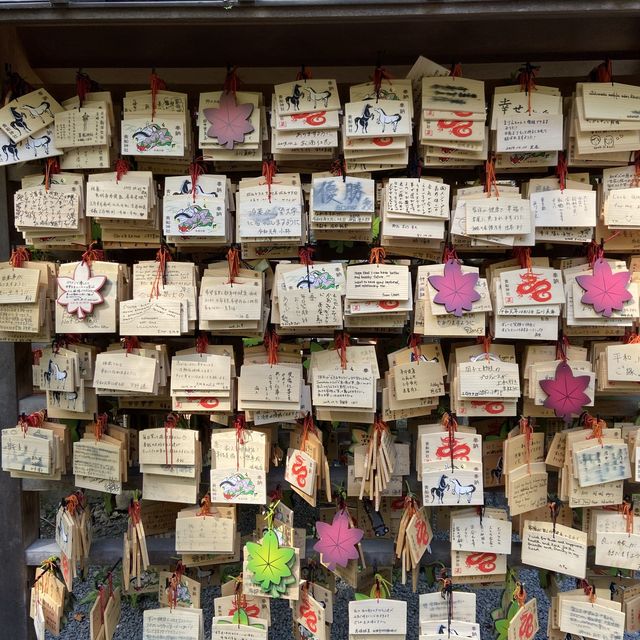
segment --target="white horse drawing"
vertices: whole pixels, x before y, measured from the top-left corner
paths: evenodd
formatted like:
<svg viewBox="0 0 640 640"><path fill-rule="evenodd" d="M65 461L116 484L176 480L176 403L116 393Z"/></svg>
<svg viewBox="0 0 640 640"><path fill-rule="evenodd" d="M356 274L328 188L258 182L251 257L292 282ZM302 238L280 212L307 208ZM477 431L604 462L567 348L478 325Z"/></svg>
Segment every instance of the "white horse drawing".
<svg viewBox="0 0 640 640"><path fill-rule="evenodd" d="M328 101L332 94L331 91L316 92L315 90L310 87L304 87L308 93L308 100L309 102L313 101L314 105L314 109L316 109L318 102L322 102L326 109L328 105Z"/></svg>
<svg viewBox="0 0 640 640"><path fill-rule="evenodd" d="M474 493L476 489L475 485L462 485L455 477L450 480L449 488L452 493L457 496L457 503L460 503L461 496L466 497L468 504L470 504Z"/></svg>
<svg viewBox="0 0 640 640"><path fill-rule="evenodd" d="M45 135L37 138L30 136L28 137L25 145L27 149L33 149L34 153L34 157L38 157L38 149L41 148L43 149L46 156L49 152L49 145L51 142L51 136Z"/></svg>
<svg viewBox="0 0 640 640"><path fill-rule="evenodd" d="M52 119L54 116L50 108L50 103L46 101L42 101L36 108L30 105L23 105L23 108L27 110L33 118L39 117L44 123L43 114L48 114Z"/></svg>
<svg viewBox="0 0 640 640"><path fill-rule="evenodd" d="M403 117L399 114L387 115L382 108L376 107L372 109L378 113L378 118L377 123L382 125L382 133L384 133L387 125L391 125L393 129L393 132L396 132L398 124Z"/></svg>

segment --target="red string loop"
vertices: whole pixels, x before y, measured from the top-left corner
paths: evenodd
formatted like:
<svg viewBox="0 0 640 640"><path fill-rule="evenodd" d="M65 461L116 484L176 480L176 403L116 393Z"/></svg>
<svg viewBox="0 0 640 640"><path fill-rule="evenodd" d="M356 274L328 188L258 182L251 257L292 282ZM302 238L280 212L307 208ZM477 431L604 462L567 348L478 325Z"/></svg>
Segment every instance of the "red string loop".
<svg viewBox="0 0 640 640"><path fill-rule="evenodd" d="M119 158L116 162L115 166L116 178L116 182L119 182L122 178L122 177L128 173L131 167L129 161L124 158Z"/></svg>
<svg viewBox="0 0 640 640"><path fill-rule="evenodd" d="M239 80L237 73L237 67L233 66L234 67L228 67L224 82L223 89L224 93L231 93L235 96L238 88Z"/></svg>
<svg viewBox="0 0 640 640"><path fill-rule="evenodd" d="M205 173L205 168L202 162L202 158L199 158L190 163L189 168L189 172L191 180L191 191L193 202L197 201L196 200L196 193L198 178Z"/></svg>
<svg viewBox="0 0 640 640"><path fill-rule="evenodd" d="M386 255L386 250L382 247L372 247L370 251L369 262L371 264L384 264Z"/></svg>
<svg viewBox="0 0 640 640"><path fill-rule="evenodd" d="M558 162L556 168L556 175L558 179L560 188L561 192L566 188L566 183L568 171L568 165L566 157L563 151L558 151Z"/></svg>
<svg viewBox="0 0 640 640"><path fill-rule="evenodd" d="M203 354L207 353L208 348L209 344L209 340L207 335L205 332L201 332L198 336L196 340L196 353Z"/></svg>
<svg viewBox="0 0 640 640"><path fill-rule="evenodd" d="M28 249L24 245L20 245L13 250L10 257L9 262L11 266L15 268L19 268L23 266L25 262L31 261L31 255Z"/></svg>
<svg viewBox="0 0 640 640"><path fill-rule="evenodd" d="M45 165L45 189L47 192L50 190L51 182L51 175L60 173L60 166L58 158L47 158Z"/></svg>
<svg viewBox="0 0 640 640"><path fill-rule="evenodd" d="M167 246L163 244L159 249L156 255L156 261L158 265L156 273L150 294L150 298L154 297L158 298L160 295L160 287L166 284L166 264L173 259Z"/></svg>
<svg viewBox="0 0 640 640"><path fill-rule="evenodd" d="M280 339L274 329L266 331L264 338L264 344L267 352L268 360L268 365L274 365L278 364L279 360L278 351Z"/></svg>
<svg viewBox="0 0 640 640"><path fill-rule="evenodd" d="M340 332L335 335L334 342L335 348L339 353L341 364L342 369L346 369L347 365L347 348L349 345L350 339L349 335L345 332Z"/></svg>
<svg viewBox="0 0 640 640"><path fill-rule="evenodd" d="M156 74L155 70L153 70L150 77L150 83L152 102L152 122L155 118L157 107L157 96L159 91L166 90L167 87L165 82Z"/></svg>
<svg viewBox="0 0 640 640"><path fill-rule="evenodd" d="M485 190L487 197L491 197L493 192L495 191L495 196L499 198L499 191L497 183L495 167L495 157L493 157L485 162Z"/></svg>
<svg viewBox="0 0 640 640"><path fill-rule="evenodd" d="M263 161L262 168L262 175L265 179L268 189L268 199L271 203L271 194L273 181L275 176L277 172L277 165L273 159L268 159Z"/></svg>
<svg viewBox="0 0 640 640"><path fill-rule="evenodd" d="M376 100L379 100L383 81L385 80L390 83L392 77L389 73L385 68L381 66L377 66L374 71L373 76L373 80L374 90L376 94Z"/></svg>

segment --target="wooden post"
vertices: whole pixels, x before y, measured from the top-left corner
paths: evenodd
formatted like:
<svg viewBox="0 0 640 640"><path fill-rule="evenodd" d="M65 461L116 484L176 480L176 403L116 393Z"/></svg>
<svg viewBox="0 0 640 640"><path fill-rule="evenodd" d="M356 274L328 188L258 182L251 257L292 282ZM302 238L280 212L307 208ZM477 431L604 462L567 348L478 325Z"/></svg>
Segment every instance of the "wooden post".
<svg viewBox="0 0 640 640"><path fill-rule="evenodd" d="M31 570L25 563L25 549L38 537L39 525L39 494L32 492L22 492L22 480L11 478L8 473L0 473L0 546L2 556L4 579L0 580L0 628L13 640L29 640L36 636L29 615ZM31 367L28 344L16 344L5 342L0 344L0 428L16 425L19 413L18 380L23 371ZM0 171L0 260L8 260L11 248L10 243L11 231L9 223L8 193L6 171L3 167Z"/></svg>

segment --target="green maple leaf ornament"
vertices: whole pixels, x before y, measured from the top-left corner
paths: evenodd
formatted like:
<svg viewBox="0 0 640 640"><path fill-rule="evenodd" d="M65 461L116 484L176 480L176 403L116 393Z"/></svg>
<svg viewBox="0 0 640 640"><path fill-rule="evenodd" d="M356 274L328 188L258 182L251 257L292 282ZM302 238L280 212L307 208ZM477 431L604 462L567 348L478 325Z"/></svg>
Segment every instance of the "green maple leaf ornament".
<svg viewBox="0 0 640 640"><path fill-rule="evenodd" d="M288 578L292 578L291 566L295 560L295 549L288 547L280 547L277 535L272 529L265 533L260 543L252 542L247 542L246 545L249 556L246 568L253 574L252 579L265 593L271 592L284 593L289 583L282 584Z"/></svg>

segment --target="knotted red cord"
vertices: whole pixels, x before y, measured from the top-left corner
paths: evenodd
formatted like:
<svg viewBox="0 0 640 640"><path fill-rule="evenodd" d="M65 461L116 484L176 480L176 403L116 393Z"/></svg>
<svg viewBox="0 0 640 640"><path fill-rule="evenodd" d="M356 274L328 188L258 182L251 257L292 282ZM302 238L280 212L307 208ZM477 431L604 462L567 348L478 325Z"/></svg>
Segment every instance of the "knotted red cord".
<svg viewBox="0 0 640 640"><path fill-rule="evenodd" d="M155 70L153 70L150 77L150 83L152 102L152 114L151 120L154 121L157 109L157 98L158 92L162 90L166 90L166 83L156 74Z"/></svg>
<svg viewBox="0 0 640 640"><path fill-rule="evenodd" d="M116 182L119 182L122 178L125 175L129 172L130 168L130 164L128 160L124 158L119 158L116 162L115 166L116 178Z"/></svg>
<svg viewBox="0 0 640 640"><path fill-rule="evenodd" d="M491 197L494 190L495 190L495 196L499 198L499 191L497 183L495 167L495 157L493 157L485 162L485 192L487 193L487 197Z"/></svg>
<svg viewBox="0 0 640 640"><path fill-rule="evenodd" d="M347 348L349 345L350 339L349 335L345 332L340 332L335 335L334 342L335 348L339 353L341 364L342 369L346 369L347 365Z"/></svg>
<svg viewBox="0 0 640 640"><path fill-rule="evenodd" d="M236 437L237 470L239 470L240 462L240 447L244 445L247 437L246 432L246 422L244 414L239 414L236 415L234 422L234 426Z"/></svg>
<svg viewBox="0 0 640 640"><path fill-rule="evenodd" d="M59 162L57 158L47 158L45 165L45 189L47 192L50 190L51 182L51 174L60 174L60 166Z"/></svg>
<svg viewBox="0 0 640 640"><path fill-rule="evenodd" d="M20 245L13 250L10 257L9 262L12 267L17 268L21 268L25 262L31 261L31 255L28 249L24 245Z"/></svg>
<svg viewBox="0 0 640 640"><path fill-rule="evenodd" d="M189 172L191 180L191 191L193 202L197 201L196 200L196 192L197 184L199 176L205 174L205 169L202 163L202 158L198 158L192 162L189 166Z"/></svg>
<svg viewBox="0 0 640 640"><path fill-rule="evenodd" d="M564 152L560 151L558 153L558 162L556 168L556 175L558 179L560 188L563 192L566 187L566 183L568 171L568 164Z"/></svg>
<svg viewBox="0 0 640 640"><path fill-rule="evenodd" d="M267 330L264 337L264 344L267 352L268 360L268 365L276 365L279 361L278 350L280 339L276 332L272 329L273 330Z"/></svg>
<svg viewBox="0 0 640 640"><path fill-rule="evenodd" d="M378 101L380 97L380 93L382 86L383 81L385 80L390 83L392 77L386 69L379 65L375 69L373 75L373 80L374 90L376 94L376 101Z"/></svg>
<svg viewBox="0 0 640 640"><path fill-rule="evenodd" d="M104 259L104 250L97 248L97 241L92 241L87 247L83 253L81 257L81 261L86 264L90 267L93 261L99 261Z"/></svg>
<svg viewBox="0 0 640 640"><path fill-rule="evenodd" d="M271 198L272 186L274 178L277 172L277 165L273 159L268 159L263 161L262 168L262 174L265 179L268 189L268 199L271 203Z"/></svg>
<svg viewBox="0 0 640 640"><path fill-rule="evenodd" d="M166 284L166 266L167 262L172 260L171 253L166 245L162 245L159 249L156 255L156 261L158 265L156 273L150 294L150 298L154 297L159 298L161 286Z"/></svg>
<svg viewBox="0 0 640 640"><path fill-rule="evenodd" d="M414 333L409 336L408 346L413 352L414 358L416 362L420 362L421 357L422 353L421 348L422 340L422 336Z"/></svg>
<svg viewBox="0 0 640 640"><path fill-rule="evenodd" d="M228 265L228 269L229 279L228 283L232 285L235 281L235 279L238 275L240 268L240 255L238 249L231 247L228 251L226 256Z"/></svg>
<svg viewBox="0 0 640 640"><path fill-rule="evenodd" d="M372 247L370 251L369 263L374 264L384 264L386 255L386 250L382 247Z"/></svg>

